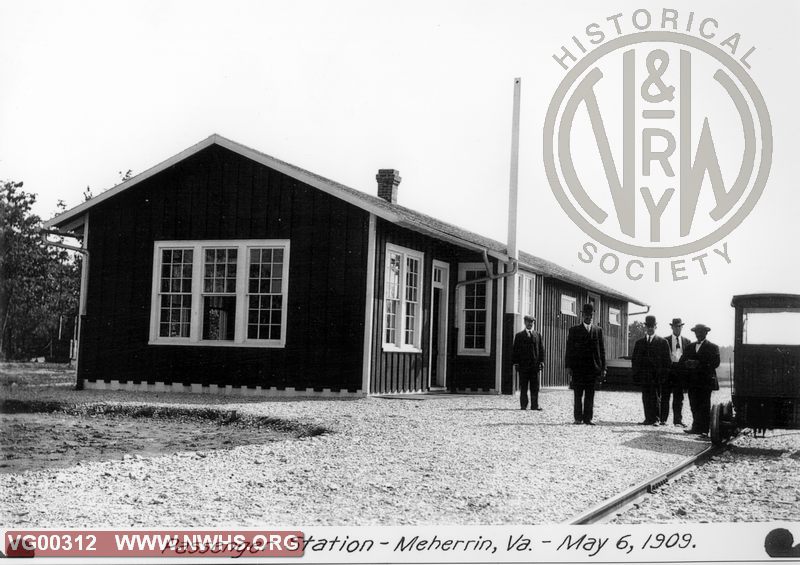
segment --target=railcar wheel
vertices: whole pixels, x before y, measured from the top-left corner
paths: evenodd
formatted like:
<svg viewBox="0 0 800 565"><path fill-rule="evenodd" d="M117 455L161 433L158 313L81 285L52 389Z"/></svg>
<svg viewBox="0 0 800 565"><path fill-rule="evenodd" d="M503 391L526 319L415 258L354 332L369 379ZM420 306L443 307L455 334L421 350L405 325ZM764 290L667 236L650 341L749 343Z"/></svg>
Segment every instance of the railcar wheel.
<svg viewBox="0 0 800 565"><path fill-rule="evenodd" d="M728 423L733 423L733 411L732 402L728 401L722 405L722 420Z"/></svg>
<svg viewBox="0 0 800 565"><path fill-rule="evenodd" d="M724 439L727 440L731 438L737 431L737 425L734 418L732 402L729 401L721 405L721 432Z"/></svg>
<svg viewBox="0 0 800 565"><path fill-rule="evenodd" d="M722 404L716 404L711 407L710 424L710 438L713 445L719 445L723 442L722 419L721 420L722 413Z"/></svg>

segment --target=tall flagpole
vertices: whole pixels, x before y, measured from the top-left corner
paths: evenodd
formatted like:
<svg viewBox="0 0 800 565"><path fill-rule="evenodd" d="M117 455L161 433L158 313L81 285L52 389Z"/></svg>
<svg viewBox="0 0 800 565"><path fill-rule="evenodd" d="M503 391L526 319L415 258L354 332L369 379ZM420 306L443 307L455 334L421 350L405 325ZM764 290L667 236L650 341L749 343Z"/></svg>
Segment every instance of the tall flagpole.
<svg viewBox="0 0 800 565"><path fill-rule="evenodd" d="M509 186L508 224L507 253L511 259L518 259L517 239L518 197L519 140L520 104L521 78L517 77L514 81L514 88L512 122L511 152ZM515 313L516 284L516 277L509 277L506 296L506 313L511 314Z"/></svg>

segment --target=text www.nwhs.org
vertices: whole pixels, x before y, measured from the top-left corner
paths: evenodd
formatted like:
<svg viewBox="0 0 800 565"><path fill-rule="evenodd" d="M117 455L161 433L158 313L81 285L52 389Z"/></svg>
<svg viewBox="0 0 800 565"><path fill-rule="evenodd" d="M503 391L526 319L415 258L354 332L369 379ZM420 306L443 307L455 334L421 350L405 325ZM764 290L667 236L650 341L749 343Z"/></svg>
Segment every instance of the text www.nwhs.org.
<svg viewBox="0 0 800 565"><path fill-rule="evenodd" d="M5 538L5 553L7 557L72 557L81 556L110 557L153 556L168 557L192 555L196 556L253 557L298 557L304 555L303 533L298 531L177 531L173 530L151 531L79 531L38 530L7 532Z"/></svg>

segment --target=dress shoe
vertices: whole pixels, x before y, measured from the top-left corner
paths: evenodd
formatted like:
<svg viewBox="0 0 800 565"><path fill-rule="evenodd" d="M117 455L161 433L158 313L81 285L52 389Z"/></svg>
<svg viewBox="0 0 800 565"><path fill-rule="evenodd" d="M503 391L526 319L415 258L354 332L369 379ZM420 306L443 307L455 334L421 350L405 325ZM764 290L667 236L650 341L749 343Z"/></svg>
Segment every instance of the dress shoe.
<svg viewBox="0 0 800 565"><path fill-rule="evenodd" d="M652 422L654 423L650 424L651 426L655 427L659 427L661 424L658 422Z"/></svg>
<svg viewBox="0 0 800 565"><path fill-rule="evenodd" d="M676 422L675 424L674 422L674 427L678 427L685 428L687 427L684 423L680 422Z"/></svg>
<svg viewBox="0 0 800 565"><path fill-rule="evenodd" d="M701 433L697 430L690 428L684 430L684 433L689 434L698 434Z"/></svg>
<svg viewBox="0 0 800 565"><path fill-rule="evenodd" d="M665 421L660 421L659 424L661 426L666 426L667 424L667 422Z"/></svg>
<svg viewBox="0 0 800 565"><path fill-rule="evenodd" d="M646 421L639 422L639 425L643 425L648 426L653 425L655 422L644 420Z"/></svg>
<svg viewBox="0 0 800 565"><path fill-rule="evenodd" d="M520 409L524 411L525 409L526 411L526 407L521 407Z"/></svg>
<svg viewBox="0 0 800 565"><path fill-rule="evenodd" d="M537 408L531 408L531 410L541 411L544 410L540 407L535 407Z"/></svg>
<svg viewBox="0 0 800 565"><path fill-rule="evenodd" d="M593 426L597 425L594 422L588 421L583 423L586 425Z"/></svg>
<svg viewBox="0 0 800 565"><path fill-rule="evenodd" d="M572 423L575 425L579 425L583 423L583 422L579 420L576 420Z"/></svg>

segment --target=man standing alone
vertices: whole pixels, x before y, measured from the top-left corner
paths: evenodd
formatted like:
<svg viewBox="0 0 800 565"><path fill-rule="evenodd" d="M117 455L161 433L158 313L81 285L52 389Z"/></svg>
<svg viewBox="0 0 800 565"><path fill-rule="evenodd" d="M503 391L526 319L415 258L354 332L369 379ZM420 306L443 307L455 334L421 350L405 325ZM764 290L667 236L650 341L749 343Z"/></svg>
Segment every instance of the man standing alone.
<svg viewBox="0 0 800 565"><path fill-rule="evenodd" d="M703 324L698 324L690 330L696 334L697 341L688 346L681 359L681 364L686 372L688 384L688 395L693 418L692 427L684 432L694 434L707 434L710 426L711 395L716 383L716 369L720 364L720 355L718 346L705 338L711 329Z"/></svg>
<svg viewBox="0 0 800 565"><path fill-rule="evenodd" d="M682 410L684 394L685 378L679 362L682 355L691 342L681 335L683 324L681 318L674 318L671 323L672 333L667 339L670 349L671 365L668 383L662 390L661 405L661 421L663 425L668 420L670 393L672 396L673 425L680 427L685 427L682 417Z"/></svg>
<svg viewBox="0 0 800 565"><path fill-rule="evenodd" d="M658 426L662 422L660 416L661 399L660 394L662 383L666 382L671 363L668 342L655 334L656 324L656 316L648 315L645 319L646 336L636 341L632 357L632 367L634 374L639 378L642 389L642 397L644 412L644 420L641 424Z"/></svg>
<svg viewBox="0 0 800 565"><path fill-rule="evenodd" d="M520 407L524 411L528 404L528 388L530 388L530 400L531 410L541 410L538 401L538 396L540 387L539 378L539 373L544 363L544 350L541 334L532 329L535 319L531 315L524 316L525 329L515 335L513 344L512 361L519 374L520 394Z"/></svg>
<svg viewBox="0 0 800 565"><path fill-rule="evenodd" d="M574 423L592 425L594 396L597 380L605 375L606 365L604 342L601 328L592 324L594 307L590 303L584 305L581 313L582 323L570 328L568 334L565 356L565 364L572 388L574 392Z"/></svg>

